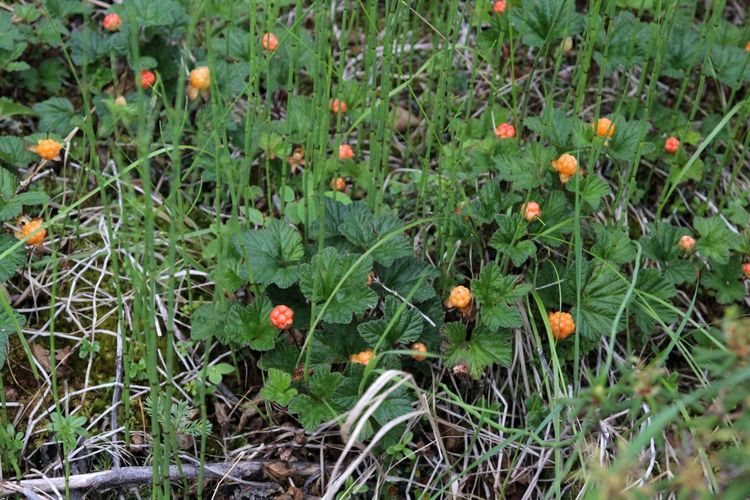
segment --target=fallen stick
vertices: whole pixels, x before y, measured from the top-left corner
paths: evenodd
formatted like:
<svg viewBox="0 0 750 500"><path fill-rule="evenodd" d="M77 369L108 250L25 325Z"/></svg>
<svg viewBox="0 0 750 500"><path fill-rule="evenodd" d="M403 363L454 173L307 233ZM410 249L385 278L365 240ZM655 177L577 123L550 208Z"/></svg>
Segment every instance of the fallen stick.
<svg viewBox="0 0 750 500"><path fill-rule="evenodd" d="M259 474L269 467L273 470L283 470L285 476L311 476L320 473L320 466L314 463L306 462L256 461L242 461L234 463L227 462L204 465L204 479L224 479L237 481L241 478ZM111 488L150 483L153 475L153 466L132 466L112 470L69 476L69 488L77 490L81 489L92 490L102 488ZM20 482L0 481L0 497L19 493L19 489L39 493L54 493L65 490L65 477L60 477L21 480ZM193 480L199 476L199 466L190 464L181 465L181 472L176 465L169 468L169 481L176 481L184 479Z"/></svg>

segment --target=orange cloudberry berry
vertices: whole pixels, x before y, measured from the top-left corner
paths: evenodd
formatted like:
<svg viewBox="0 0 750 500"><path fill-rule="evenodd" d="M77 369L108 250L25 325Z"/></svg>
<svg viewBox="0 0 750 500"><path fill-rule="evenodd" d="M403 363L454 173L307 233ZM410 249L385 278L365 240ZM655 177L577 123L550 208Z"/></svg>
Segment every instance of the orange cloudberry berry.
<svg viewBox="0 0 750 500"><path fill-rule="evenodd" d="M566 338L575 331L575 324L571 314L563 312L551 312L548 317L553 337L558 340L562 340Z"/></svg>
<svg viewBox="0 0 750 500"><path fill-rule="evenodd" d="M346 185L345 181L342 177L332 178L329 185L331 190L338 191L342 191L344 190Z"/></svg>
<svg viewBox="0 0 750 500"><path fill-rule="evenodd" d="M143 70L140 74L140 85L142 89L147 89L153 86L156 80L156 76L154 72L150 70Z"/></svg>
<svg viewBox="0 0 750 500"><path fill-rule="evenodd" d="M27 237L29 237L26 241L27 244L35 246L40 246L43 244L46 234L46 230L42 228L44 222L42 218L38 218L30 219L25 216L20 216L17 222L20 229L13 234L17 239L22 240Z"/></svg>
<svg viewBox="0 0 750 500"><path fill-rule="evenodd" d="M603 117L592 123L592 127L594 130L596 135L600 137L605 137L609 138L613 136L615 132L615 126L611 120Z"/></svg>
<svg viewBox="0 0 750 500"><path fill-rule="evenodd" d="M341 160L345 160L352 159L354 156L354 151L350 145L348 144L341 144L339 147L339 159Z"/></svg>
<svg viewBox="0 0 750 500"><path fill-rule="evenodd" d="M750 263L744 263L742 267L743 273L746 278L750 279Z"/></svg>
<svg viewBox="0 0 750 500"><path fill-rule="evenodd" d="M492 11L497 14L503 14L506 10L507 7L506 0L498 0L494 2L492 7Z"/></svg>
<svg viewBox="0 0 750 500"><path fill-rule="evenodd" d="M500 123L495 129L495 134L498 139L507 139L514 138L516 134L516 131L514 126L508 123Z"/></svg>
<svg viewBox="0 0 750 500"><path fill-rule="evenodd" d="M121 17L116 13L109 13L103 18L102 25L105 30L112 32L117 31L122 23Z"/></svg>
<svg viewBox="0 0 750 500"><path fill-rule="evenodd" d="M427 348L424 344L420 342L416 342L411 345L411 350L416 351L423 354L427 352ZM417 361L422 361L426 359L426 357L419 354L412 354L412 357Z"/></svg>
<svg viewBox="0 0 750 500"><path fill-rule="evenodd" d="M57 160L62 149L62 145L58 142L52 139L39 139L36 145L28 146L28 150L37 154L44 160Z"/></svg>
<svg viewBox="0 0 750 500"><path fill-rule="evenodd" d="M689 253L693 251L695 247L696 241L694 238L688 235L683 235L680 239L678 245L680 249L684 252Z"/></svg>
<svg viewBox="0 0 750 500"><path fill-rule="evenodd" d="M537 202L531 201L522 206L522 212L526 220L530 222L537 219L541 217L542 211L540 206Z"/></svg>
<svg viewBox="0 0 750 500"><path fill-rule="evenodd" d="M272 309L269 317L272 324L279 329L284 330L292 326L293 322L293 310L285 305L278 305Z"/></svg>
<svg viewBox="0 0 750 500"><path fill-rule="evenodd" d="M567 183L570 178L578 171L578 166L576 158L572 155L568 153L564 153L557 159L551 162L554 169L558 172L560 179L563 184Z"/></svg>
<svg viewBox="0 0 750 500"><path fill-rule="evenodd" d="M465 286L457 286L452 288L449 297L445 301L446 307L451 308L458 308L460 309L468 307L471 303L472 297L471 291Z"/></svg>
<svg viewBox="0 0 750 500"><path fill-rule="evenodd" d="M670 136L665 140L664 149L667 153L674 154L678 149L680 145L680 141L674 136Z"/></svg>
<svg viewBox="0 0 750 500"><path fill-rule="evenodd" d="M189 82L187 90L188 96L190 100L195 100L200 93L205 98L207 98L211 83L210 69L206 66L201 66L191 70L189 77Z"/></svg>
<svg viewBox="0 0 750 500"><path fill-rule="evenodd" d="M330 106L330 110L334 113L338 114L339 113L345 113L348 111L348 107L345 101L336 98L331 101Z"/></svg>
<svg viewBox="0 0 750 500"><path fill-rule="evenodd" d="M272 52L276 50L279 44L278 39L273 33L268 32L263 35L261 41L261 45L263 49L267 51Z"/></svg>
<svg viewBox="0 0 750 500"><path fill-rule="evenodd" d="M356 354L352 354L350 357L350 362L357 364L367 365L370 361L375 355L372 349L368 349Z"/></svg>
<svg viewBox="0 0 750 500"><path fill-rule="evenodd" d="M749 52L750 52L750 41L748 41L745 46L745 50Z"/></svg>

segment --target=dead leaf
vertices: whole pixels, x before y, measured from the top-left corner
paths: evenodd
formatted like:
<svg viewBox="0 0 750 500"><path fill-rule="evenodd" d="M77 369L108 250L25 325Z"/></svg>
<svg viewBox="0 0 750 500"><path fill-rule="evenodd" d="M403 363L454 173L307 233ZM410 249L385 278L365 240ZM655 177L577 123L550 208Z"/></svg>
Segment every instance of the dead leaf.
<svg viewBox="0 0 750 500"><path fill-rule="evenodd" d="M397 132L402 133L406 131L410 128L415 128L420 125L421 121L419 118L411 113L406 109L398 105L392 112L391 117L392 125Z"/></svg>
<svg viewBox="0 0 750 500"><path fill-rule="evenodd" d="M71 369L66 364L72 350L72 346L67 346L55 350L55 360L57 364L57 374L60 378L71 374ZM51 372L52 366L51 367L50 351L41 345L32 342L31 347L32 353L37 360L47 373Z"/></svg>
<svg viewBox="0 0 750 500"><path fill-rule="evenodd" d="M281 461L268 463L264 467L264 472L265 476L279 483L284 482L288 478L294 475L295 469L289 466L285 463Z"/></svg>
<svg viewBox="0 0 750 500"><path fill-rule="evenodd" d="M221 402L217 401L214 406L216 419L220 426L222 430L226 430L230 421L230 418L227 411L227 405Z"/></svg>
<svg viewBox="0 0 750 500"><path fill-rule="evenodd" d="M304 497L302 490L296 487L292 486L285 492L277 497L276 496L276 500L302 500Z"/></svg>

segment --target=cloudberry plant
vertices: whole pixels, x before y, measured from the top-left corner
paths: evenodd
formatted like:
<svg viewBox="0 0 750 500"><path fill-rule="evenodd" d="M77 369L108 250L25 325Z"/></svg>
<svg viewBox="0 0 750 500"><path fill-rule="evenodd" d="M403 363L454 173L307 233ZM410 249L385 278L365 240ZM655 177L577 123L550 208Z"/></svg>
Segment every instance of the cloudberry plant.
<svg viewBox="0 0 750 500"><path fill-rule="evenodd" d="M411 351L416 351L423 354L427 352L427 348L424 344L420 342L417 342L411 345ZM426 356L423 356L419 354L412 354L412 357L417 361L422 361L426 359Z"/></svg>
<svg viewBox="0 0 750 500"><path fill-rule="evenodd" d="M278 38L272 33L268 32L263 35L261 41L261 45L263 49L267 51L272 52L276 50L278 46Z"/></svg>
<svg viewBox="0 0 750 500"><path fill-rule="evenodd" d="M43 244L46 234L46 230L42 228L44 222L42 218L38 218L30 219L25 216L20 216L17 222L20 229L13 234L17 239L22 240L27 237L29 237L26 241L27 244L35 246L40 246Z"/></svg>
<svg viewBox="0 0 750 500"><path fill-rule="evenodd" d="M577 159L572 155L568 153L564 153L558 159L551 161L553 168L559 173L560 180L563 184L567 183L570 178L575 175L578 169Z"/></svg>
<svg viewBox="0 0 750 500"><path fill-rule="evenodd" d="M472 297L471 291L465 286L455 286L451 291L449 297L445 301L445 306L449 308L458 308L460 309L468 307L471 303Z"/></svg>
<svg viewBox="0 0 750 500"><path fill-rule="evenodd" d="M143 70L140 74L140 84L141 88L146 89L151 88L154 84L156 80L156 76L154 72L150 70Z"/></svg>
<svg viewBox="0 0 750 500"><path fill-rule="evenodd" d="M345 160L352 159L354 156L354 152L352 148L349 144L341 144L339 147L339 159L341 160Z"/></svg>
<svg viewBox="0 0 750 500"><path fill-rule="evenodd" d="M746 278L750 279L750 263L744 263L742 267L743 273Z"/></svg>
<svg viewBox="0 0 750 500"><path fill-rule="evenodd" d="M539 204L533 201L530 201L522 206L522 212L526 220L530 222L537 219L541 217L542 212Z"/></svg>
<svg viewBox="0 0 750 500"><path fill-rule="evenodd" d="M575 331L575 324L572 315L567 312L555 312L549 313L548 317L552 334L555 339L562 340L566 338Z"/></svg>
<svg viewBox="0 0 750 500"><path fill-rule="evenodd" d="M376 355L372 349L366 349L366 350L356 354L352 354L350 357L350 362L356 364L360 364L365 365L369 364L370 360Z"/></svg>
<svg viewBox="0 0 750 500"><path fill-rule="evenodd" d="M116 13L109 13L103 18L102 25L105 30L112 32L117 31L122 23L121 17Z"/></svg>
<svg viewBox="0 0 750 500"><path fill-rule="evenodd" d="M278 305L272 309L270 316L270 320L273 325L279 329L284 330L292 326L293 322L293 310L285 305Z"/></svg>
<svg viewBox="0 0 750 500"><path fill-rule="evenodd" d="M58 142L52 139L39 139L36 145L30 146L28 150L37 154L44 160L57 160L62 149L62 145Z"/></svg>
<svg viewBox="0 0 750 500"><path fill-rule="evenodd" d="M339 113L347 113L348 109L346 102L337 98L331 101L330 106L330 110L334 113L338 114Z"/></svg>
<svg viewBox="0 0 750 500"><path fill-rule="evenodd" d="M346 185L345 181L342 177L332 178L329 185L331 190L338 191L342 191L344 190Z"/></svg>
<svg viewBox="0 0 750 500"><path fill-rule="evenodd" d="M605 137L610 138L614 135L615 131L615 126L611 120L607 118L603 117L597 120L597 121L592 123L592 127L594 130L596 135L600 137Z"/></svg>
<svg viewBox="0 0 750 500"><path fill-rule="evenodd" d="M514 126L508 123L500 123L495 129L495 134L498 139L507 139L514 138L516 134L516 131Z"/></svg>
<svg viewBox="0 0 750 500"><path fill-rule="evenodd" d="M667 153L674 154L678 149L680 145L680 141L674 136L670 136L665 140L664 149Z"/></svg>
<svg viewBox="0 0 750 500"><path fill-rule="evenodd" d="M492 11L497 14L503 14L506 10L507 6L506 4L506 0L499 0L495 1L492 7Z"/></svg>
<svg viewBox="0 0 750 500"><path fill-rule="evenodd" d="M191 70L189 77L189 82L187 92L190 100L195 100L199 94L206 98L208 97L208 92L210 88L211 82L210 69L206 66L201 66Z"/></svg>
<svg viewBox="0 0 750 500"><path fill-rule="evenodd" d="M683 235L680 239L678 245L680 249L684 252L689 253L693 251L695 247L696 241L693 237L687 235Z"/></svg>

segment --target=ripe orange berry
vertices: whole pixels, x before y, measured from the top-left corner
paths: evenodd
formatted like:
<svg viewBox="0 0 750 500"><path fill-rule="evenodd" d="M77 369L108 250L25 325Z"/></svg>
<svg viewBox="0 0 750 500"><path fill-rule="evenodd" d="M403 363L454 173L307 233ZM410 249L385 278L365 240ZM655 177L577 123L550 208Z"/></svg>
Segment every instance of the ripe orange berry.
<svg viewBox="0 0 750 500"><path fill-rule="evenodd" d="M331 190L338 191L342 191L344 190L346 185L345 181L342 177L338 177L331 180L329 185Z"/></svg>
<svg viewBox="0 0 750 500"><path fill-rule="evenodd" d="M341 160L345 160L352 159L354 156L354 152L351 146L347 144L341 144L339 147L339 159Z"/></svg>
<svg viewBox="0 0 750 500"><path fill-rule="evenodd" d="M29 237L26 241L27 244L35 246L40 246L43 244L46 234L46 230L42 228L44 222L42 218L38 218L30 219L25 216L20 216L17 222L21 230L15 232L14 235L17 239L22 240L27 237Z"/></svg>
<svg viewBox="0 0 750 500"><path fill-rule="evenodd" d="M746 278L750 279L750 263L744 263L742 267L743 273Z"/></svg>
<svg viewBox="0 0 750 500"><path fill-rule="evenodd" d="M278 46L278 38L272 33L268 32L263 35L261 41L261 45L263 49L267 51L272 52L276 50Z"/></svg>
<svg viewBox="0 0 750 500"><path fill-rule="evenodd" d="M687 235L683 235L680 239L678 245L681 250L687 253L693 252L696 242L696 240L692 237Z"/></svg>
<svg viewBox="0 0 750 500"><path fill-rule="evenodd" d="M156 76L153 71L149 70L143 70L140 74L140 85L143 89L147 89L153 86L156 80Z"/></svg>
<svg viewBox="0 0 750 500"><path fill-rule="evenodd" d="M571 314L563 312L551 312L548 316L552 334L555 339L562 340L566 338L575 331L575 324Z"/></svg>
<svg viewBox="0 0 750 500"><path fill-rule="evenodd" d="M577 159L569 153L562 154L558 159L551 161L553 167L559 174L560 179L563 184L567 183L570 178L577 172Z"/></svg>
<svg viewBox="0 0 750 500"><path fill-rule="evenodd" d="M207 66L202 66L192 70L189 75L189 81L191 86L200 91L204 91L209 89L211 82L210 71Z"/></svg>
<svg viewBox="0 0 750 500"><path fill-rule="evenodd" d="M372 349L368 349L356 354L352 354L350 357L350 362L357 364L367 365L370 361L375 355Z"/></svg>
<svg viewBox="0 0 750 500"><path fill-rule="evenodd" d="M749 52L750 52L750 41L748 41L745 46L745 50Z"/></svg>
<svg viewBox="0 0 750 500"><path fill-rule="evenodd" d="M117 31L122 23L122 18L116 13L109 13L103 18L102 25L105 30L112 32Z"/></svg>
<svg viewBox="0 0 750 500"><path fill-rule="evenodd" d="M348 109L346 102L337 98L331 101L330 106L330 110L334 113L338 114L339 113L346 113Z"/></svg>
<svg viewBox="0 0 750 500"><path fill-rule="evenodd" d="M495 1L492 8L493 12L497 14L501 14L505 12L507 7L506 2L506 0L499 0Z"/></svg>
<svg viewBox="0 0 750 500"><path fill-rule="evenodd" d="M535 202L531 201L522 206L522 212L526 220L530 222L539 218L540 218L542 213L540 205Z"/></svg>
<svg viewBox="0 0 750 500"><path fill-rule="evenodd" d="M427 352L427 348L424 344L420 342L415 343L411 345L411 350L416 351L420 353L425 353ZM418 355L420 354L413 354L412 357L417 361L422 361L426 359L426 356Z"/></svg>
<svg viewBox="0 0 750 500"><path fill-rule="evenodd" d="M468 307L471 302L472 298L471 292L467 287L461 286L455 286L451 291L449 296L445 302L445 306L449 308L458 308L462 309Z"/></svg>
<svg viewBox="0 0 750 500"><path fill-rule="evenodd" d="M187 93L188 97L191 101L196 99L199 94L208 99L208 93L210 88L211 82L210 69L206 66L201 66L192 70L189 75L189 83L187 89Z"/></svg>
<svg viewBox="0 0 750 500"><path fill-rule="evenodd" d="M601 118L597 121L592 123L592 127L594 130L596 135L600 137L605 137L609 138L613 136L615 132L615 127L611 120L607 118Z"/></svg>
<svg viewBox="0 0 750 500"><path fill-rule="evenodd" d="M279 329L284 330L292 326L293 322L293 310L285 305L278 305L272 309L270 316L270 320L273 325Z"/></svg>
<svg viewBox="0 0 750 500"><path fill-rule="evenodd" d="M507 139L514 138L516 134L516 130L515 130L514 126L508 123L500 123L495 129L495 134L498 139Z"/></svg>
<svg viewBox="0 0 750 500"><path fill-rule="evenodd" d="M59 155L63 145L52 139L39 139L36 145L31 146L27 149L37 154L44 160L52 160L59 159Z"/></svg>
<svg viewBox="0 0 750 500"><path fill-rule="evenodd" d="M674 136L671 136L666 139L664 146L665 151L673 155L678 149L680 145L680 141Z"/></svg>

